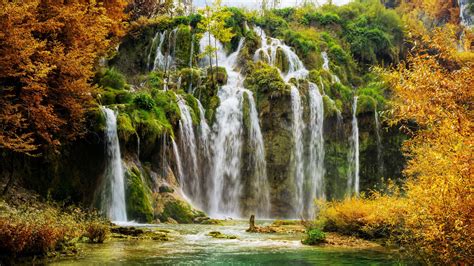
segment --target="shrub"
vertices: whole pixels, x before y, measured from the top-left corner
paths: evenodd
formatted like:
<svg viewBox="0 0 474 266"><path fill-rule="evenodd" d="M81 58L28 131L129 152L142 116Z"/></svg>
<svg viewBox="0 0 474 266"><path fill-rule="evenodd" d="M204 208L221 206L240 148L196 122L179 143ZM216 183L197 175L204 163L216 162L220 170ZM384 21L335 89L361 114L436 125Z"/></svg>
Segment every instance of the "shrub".
<svg viewBox="0 0 474 266"><path fill-rule="evenodd" d="M377 192L368 197L352 198L347 198L342 201L323 204L320 207L320 213L317 223L322 225L324 231L332 231L347 235L353 235L367 239L382 238L388 238L392 235L398 234L406 208L406 200L396 196L381 195Z"/></svg>
<svg viewBox="0 0 474 266"><path fill-rule="evenodd" d="M95 221L93 221L87 225L86 232L84 235L88 238L91 243L103 243L105 240L110 231L109 226L108 226L103 223Z"/></svg>
<svg viewBox="0 0 474 266"><path fill-rule="evenodd" d="M326 240L326 234L322 231L319 229L313 228L307 230L307 235L305 239L303 240L302 241L303 244L308 245L317 245L325 242Z"/></svg>
<svg viewBox="0 0 474 266"><path fill-rule="evenodd" d="M123 89L125 87L126 83L125 77L117 70L114 68L108 68L100 79L99 85L100 84L103 88L111 88L117 90Z"/></svg>
<svg viewBox="0 0 474 266"><path fill-rule="evenodd" d="M4 202L0 202L2 209L0 213L0 255L6 255L10 257L23 256L44 256L53 251L64 251L71 245L81 236L87 234L86 223L95 223L97 227L108 227L96 214L86 213L77 208L60 209L59 207L45 204L34 204L28 203L22 206L14 208Z"/></svg>
<svg viewBox="0 0 474 266"><path fill-rule="evenodd" d="M138 108L149 111L152 110L155 105L155 103L151 96L147 94L143 93L136 95L133 102Z"/></svg>

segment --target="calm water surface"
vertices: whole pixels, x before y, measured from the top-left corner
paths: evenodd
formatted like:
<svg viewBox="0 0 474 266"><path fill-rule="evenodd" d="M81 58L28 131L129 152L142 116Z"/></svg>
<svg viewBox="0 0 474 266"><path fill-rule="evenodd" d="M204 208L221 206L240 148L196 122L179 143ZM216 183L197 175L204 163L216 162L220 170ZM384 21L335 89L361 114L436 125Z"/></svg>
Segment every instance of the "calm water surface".
<svg viewBox="0 0 474 266"><path fill-rule="evenodd" d="M147 226L156 230L167 230L174 240L166 242L147 240L110 240L105 244L100 245L86 244L81 245L84 254L80 257L68 260L63 260L53 263L53 265L141 265L145 264L156 265L302 265L399 265L395 255L383 249L368 249L317 247L304 246L299 242L303 235L275 234L264 234L246 233L247 223L242 221L236 221L223 226L215 225L167 225ZM219 231L225 234L236 235L238 239L215 239L206 235L211 231Z"/></svg>

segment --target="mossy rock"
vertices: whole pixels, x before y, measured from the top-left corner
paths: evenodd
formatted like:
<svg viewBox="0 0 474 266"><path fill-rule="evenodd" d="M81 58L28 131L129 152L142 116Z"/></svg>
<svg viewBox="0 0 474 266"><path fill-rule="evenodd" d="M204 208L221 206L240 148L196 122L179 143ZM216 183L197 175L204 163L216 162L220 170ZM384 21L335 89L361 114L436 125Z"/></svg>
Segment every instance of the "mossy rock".
<svg viewBox="0 0 474 266"><path fill-rule="evenodd" d="M87 120L89 124L88 123L88 128L93 132L104 132L106 129L106 118L101 108L99 107L95 107L89 109L86 114Z"/></svg>
<svg viewBox="0 0 474 266"><path fill-rule="evenodd" d="M127 215L130 220L134 220L138 222L142 222L149 223L153 221L153 214L152 201L151 190L145 182L143 181L141 173L139 169L135 167L133 167L126 172L126 199Z"/></svg>
<svg viewBox="0 0 474 266"><path fill-rule="evenodd" d="M244 82L244 86L255 93L259 95L263 93L271 93L271 97L287 93L290 90L288 86L281 77L280 73L279 73L277 68L268 65L260 61L255 64L251 65L249 72Z"/></svg>
<svg viewBox="0 0 474 266"><path fill-rule="evenodd" d="M275 66L279 68L283 73L287 73L289 69L289 60L286 55L281 48L278 48L276 52L276 59Z"/></svg>
<svg viewBox="0 0 474 266"><path fill-rule="evenodd" d="M208 68L207 71L208 78L210 78L217 82L217 84L221 86L227 84L228 77L226 69L223 67L213 67L211 71L211 68Z"/></svg>
<svg viewBox="0 0 474 266"><path fill-rule="evenodd" d="M189 88L196 87L200 85L201 83L201 73L200 69L192 68L184 68L180 70L179 75L181 78L181 88L189 93Z"/></svg>
<svg viewBox="0 0 474 266"><path fill-rule="evenodd" d="M218 231L212 231L207 234L207 235L213 237L213 238L222 239L237 239L237 236L233 235L227 235L222 233Z"/></svg>
<svg viewBox="0 0 474 266"><path fill-rule="evenodd" d="M324 95L323 97L324 111L324 115L325 117L329 117L337 115L338 111L338 109L335 101L332 100L328 95Z"/></svg>
<svg viewBox="0 0 474 266"><path fill-rule="evenodd" d="M205 214L201 212L193 210L190 205L184 202L177 200L166 202L162 213L157 216L162 221L168 221L170 218L182 224L189 224L193 223L196 217L205 217Z"/></svg>
<svg viewBox="0 0 474 266"><path fill-rule="evenodd" d="M117 118L117 132L120 140L124 142L124 143L128 142L131 136L136 134L136 131L128 114L126 113L120 112Z"/></svg>

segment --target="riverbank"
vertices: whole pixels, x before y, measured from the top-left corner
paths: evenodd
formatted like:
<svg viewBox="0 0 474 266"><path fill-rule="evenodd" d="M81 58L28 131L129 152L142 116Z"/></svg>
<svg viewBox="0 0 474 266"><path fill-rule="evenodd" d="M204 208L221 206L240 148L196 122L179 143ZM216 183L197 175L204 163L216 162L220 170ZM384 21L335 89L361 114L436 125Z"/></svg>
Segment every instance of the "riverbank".
<svg viewBox="0 0 474 266"><path fill-rule="evenodd" d="M156 241L149 239L124 239L112 238L100 245L79 244L82 254L74 258L61 259L52 264L57 265L71 265L113 263L132 263L141 264L145 263L166 264L173 264L185 262L195 264L209 264L218 263L241 264L298 263L308 265L325 263L356 264L364 264L368 263L385 265L398 263L398 254L377 245L372 246L362 245L333 246L329 243L322 246L308 246L301 244L304 233L247 233L248 222L243 220L227 220L220 225L180 224L134 225L136 229L149 230L166 234L168 241ZM233 238L217 238L209 233L217 231L226 236L233 236ZM260 226L270 225L273 221L256 221ZM328 236L328 240L332 237Z"/></svg>
<svg viewBox="0 0 474 266"><path fill-rule="evenodd" d="M256 222L257 226L272 229L265 233L256 233L246 232L249 226L248 220L221 220L213 224L141 224L132 222L115 225L99 218L96 214L88 212L76 207L66 207L54 202L43 201L37 194L14 186L0 201L0 247L1 259L4 263L31 262L45 262L61 265L114 262L144 263L148 262L165 263L175 263L186 260L202 263L225 262L234 263L265 263L275 260L285 260L299 258L304 262L313 263L324 263L335 257L342 263L367 261L384 263L394 261L397 255L376 243L352 237L344 236L334 233L327 233L326 242L318 246L305 246L300 242L305 236L305 226L299 221L260 220Z"/></svg>

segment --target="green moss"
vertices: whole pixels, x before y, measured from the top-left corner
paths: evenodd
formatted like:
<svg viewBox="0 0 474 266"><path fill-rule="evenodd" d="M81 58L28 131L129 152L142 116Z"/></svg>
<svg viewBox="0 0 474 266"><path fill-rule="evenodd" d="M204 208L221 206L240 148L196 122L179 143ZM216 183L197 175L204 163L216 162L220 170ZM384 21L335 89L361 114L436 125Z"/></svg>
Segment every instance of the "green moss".
<svg viewBox="0 0 474 266"><path fill-rule="evenodd" d="M338 110L337 105L336 107L336 102L332 100L329 96L325 95L323 96L324 112L324 116L327 117L331 117L337 114Z"/></svg>
<svg viewBox="0 0 474 266"><path fill-rule="evenodd" d="M88 128L93 132L104 132L106 128L106 118L101 108L97 107L95 107L89 109L86 114L88 123Z"/></svg>
<svg viewBox="0 0 474 266"><path fill-rule="evenodd" d="M279 68L283 73L287 73L289 68L289 64L288 59L286 55L282 50L283 49L278 48L276 53L275 66Z"/></svg>
<svg viewBox="0 0 474 266"><path fill-rule="evenodd" d="M197 100L193 95L189 94L183 94L185 100L187 104L190 108L191 109L190 112L193 123L194 124L196 125L200 123L199 110L199 108Z"/></svg>
<svg viewBox="0 0 474 266"><path fill-rule="evenodd" d="M107 90L103 90L102 93L98 94L100 95L99 101L100 101L102 105L108 105L115 104L116 102L116 93L113 91Z"/></svg>
<svg viewBox="0 0 474 266"><path fill-rule="evenodd" d="M140 93L135 96L133 100L134 103L137 108L149 111L153 109L155 105L155 103L151 96L149 94L145 93Z"/></svg>
<svg viewBox="0 0 474 266"><path fill-rule="evenodd" d="M197 212L192 210L191 206L184 202L179 201L170 201L165 204L163 212L159 216L160 221L166 221L170 218L175 220L179 223L193 223L195 217L204 217L205 215L201 212Z"/></svg>
<svg viewBox="0 0 474 266"><path fill-rule="evenodd" d="M157 91L154 97L155 102L157 107L157 110L160 115L160 119L169 124L175 124L179 121L180 117L180 111L177 102L176 94L172 91Z"/></svg>
<svg viewBox="0 0 474 266"><path fill-rule="evenodd" d="M217 82L217 84L221 85L221 86L226 84L228 78L226 69L223 67L213 67L211 72L211 68L208 68L207 71L207 76Z"/></svg>
<svg viewBox="0 0 474 266"><path fill-rule="evenodd" d="M255 93L271 93L275 92L284 94L289 92L289 88L280 75L277 69L260 61L253 65L252 65L246 78L244 82L244 86L249 89Z"/></svg>
<svg viewBox="0 0 474 266"><path fill-rule="evenodd" d="M99 85L104 88L111 88L116 90L120 90L125 88L126 82L125 78L117 69L113 68L109 68L107 69L106 69L103 75L100 79L99 81Z"/></svg>
<svg viewBox="0 0 474 266"><path fill-rule="evenodd" d="M365 95L361 95L358 97L357 108L357 114L360 115L358 114L373 112L375 109L376 105L376 101L371 96Z"/></svg>
<svg viewBox="0 0 474 266"><path fill-rule="evenodd" d="M163 87L163 73L158 71L152 71L148 74L147 78L147 82L149 87L153 89L162 89Z"/></svg>
<svg viewBox="0 0 474 266"><path fill-rule="evenodd" d="M119 104L126 104L131 102L133 98L133 95L128 91L120 91L115 94L115 102Z"/></svg>
<svg viewBox="0 0 474 266"><path fill-rule="evenodd" d="M181 88L184 90L190 92L187 90L191 87L189 86L197 87L201 82L201 71L200 69L192 68L184 68L180 70L179 75L181 78Z"/></svg>
<svg viewBox="0 0 474 266"><path fill-rule="evenodd" d="M188 26L184 25L180 25L177 30L175 56L176 63L178 68L188 67L189 65L190 55L191 51L192 35L191 28Z"/></svg>
<svg viewBox="0 0 474 266"><path fill-rule="evenodd" d="M150 189L142 179L141 173L139 169L135 167L133 167L126 172L126 178L127 182L126 189L126 200L127 214L130 220L134 220L138 222L145 222L150 223L153 219L153 215L151 191Z"/></svg>
<svg viewBox="0 0 474 266"><path fill-rule="evenodd" d="M136 131L133 125L132 126L132 121L128 114L120 112L117 118L117 131L119 138L125 142L125 143L129 141L130 137L135 134L136 134Z"/></svg>
<svg viewBox="0 0 474 266"><path fill-rule="evenodd" d="M218 231L212 231L207 234L207 235L213 237L213 238L222 239L237 239L237 236L233 235L230 235L224 234Z"/></svg>

